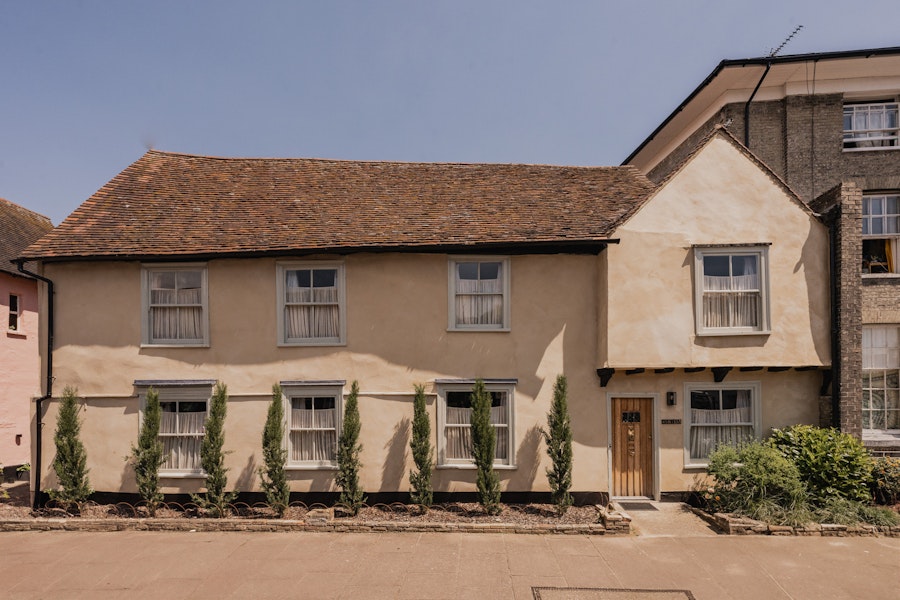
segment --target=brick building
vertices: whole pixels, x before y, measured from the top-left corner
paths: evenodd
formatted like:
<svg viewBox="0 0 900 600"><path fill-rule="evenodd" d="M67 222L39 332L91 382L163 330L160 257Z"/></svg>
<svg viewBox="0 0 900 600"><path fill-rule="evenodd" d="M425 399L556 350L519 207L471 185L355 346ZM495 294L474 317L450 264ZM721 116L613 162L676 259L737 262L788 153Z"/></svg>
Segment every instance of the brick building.
<svg viewBox="0 0 900 600"><path fill-rule="evenodd" d="M704 136L717 126L727 128L830 224L832 240L832 316L833 326L832 371L823 380L821 405L820 420L858 436L876 453L900 453L900 255L900 47L722 61L689 97L623 162L637 167L653 181L662 181Z"/></svg>

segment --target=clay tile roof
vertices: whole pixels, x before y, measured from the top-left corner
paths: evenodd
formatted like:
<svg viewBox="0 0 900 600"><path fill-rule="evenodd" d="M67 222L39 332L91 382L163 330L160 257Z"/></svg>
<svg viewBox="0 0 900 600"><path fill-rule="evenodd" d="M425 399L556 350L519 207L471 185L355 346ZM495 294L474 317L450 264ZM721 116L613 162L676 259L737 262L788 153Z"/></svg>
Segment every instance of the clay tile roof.
<svg viewBox="0 0 900 600"><path fill-rule="evenodd" d="M217 158L151 151L133 163L87 200L53 232L25 250L23 257L48 260L88 258L162 258L430 248L471 247L507 244L600 242L642 203L655 186L633 167L571 167L488 164L448 164L286 159Z"/></svg>
<svg viewBox="0 0 900 600"><path fill-rule="evenodd" d="M20 252L54 228L49 218L24 208L4 199L0 198L0 271L21 275L11 260L18 257Z"/></svg>

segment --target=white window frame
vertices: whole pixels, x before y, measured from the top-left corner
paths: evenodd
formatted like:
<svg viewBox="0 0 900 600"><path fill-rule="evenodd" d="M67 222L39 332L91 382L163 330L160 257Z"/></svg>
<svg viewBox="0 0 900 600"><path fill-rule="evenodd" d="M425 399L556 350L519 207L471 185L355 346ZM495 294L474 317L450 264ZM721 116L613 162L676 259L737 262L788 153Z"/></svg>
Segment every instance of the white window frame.
<svg viewBox="0 0 900 600"><path fill-rule="evenodd" d="M503 256L456 256L449 259L448 277L449 281L448 290L448 331L497 331L506 332L510 331L510 258ZM502 310L503 314L502 324L457 324L456 304L457 288L456 281L457 265L464 263L488 263L496 262L501 264L501 280L503 300Z"/></svg>
<svg viewBox="0 0 900 600"><path fill-rule="evenodd" d="M8 328L9 332L22 333L22 295L9 293L9 306ZM15 304L15 309L13 308L13 304Z"/></svg>
<svg viewBox="0 0 900 600"><path fill-rule="evenodd" d="M895 276L900 275L900 234L900 193L895 191L882 193L867 193L862 196L862 236L864 248L862 260L864 277L879 276ZM889 264L887 260L887 248L884 256L867 255L865 249L865 243L872 240L883 240L886 245L891 244L892 250L893 272L889 268ZM894 198L898 207L898 212L888 212L888 198ZM873 233L875 222L880 220L882 233ZM873 205L876 201L879 205L880 214L873 214ZM894 228L895 232L884 232L886 228ZM890 219L894 221L891 227Z"/></svg>
<svg viewBox="0 0 900 600"><path fill-rule="evenodd" d="M211 380L140 380L134 382L139 399L139 432L143 421L146 408L146 399L148 390L152 388L157 392L160 403L173 402L205 402L207 419L214 386L216 382ZM203 478L207 475L201 468L190 470L160 468L159 473L162 478ZM165 436L161 434L161 438Z"/></svg>
<svg viewBox="0 0 900 600"><path fill-rule="evenodd" d="M446 416L448 392L473 392L475 380L465 380L435 380L435 386L437 397L437 415L438 459L436 467L442 469L475 469L474 459L447 459L446 454L445 429L448 425ZM515 389L517 380L511 379L483 380L486 391L491 392L502 392L507 394L507 422L508 436L507 461L495 460L493 464L494 468L500 470L516 468L515 444Z"/></svg>
<svg viewBox="0 0 900 600"><path fill-rule="evenodd" d="M206 263L162 263L160 264L143 264L141 281L142 317L142 346L165 347L209 347L208 271ZM162 272L178 272L199 271L201 276L201 320L203 332L202 339L181 340L177 339L153 339L152 334L152 308L150 299L151 291L151 274Z"/></svg>
<svg viewBox="0 0 900 600"><path fill-rule="evenodd" d="M280 383L282 390L282 396L284 405L285 423L284 447L287 452L286 470L334 470L338 468L337 457L337 445L340 439L343 417L345 380L330 380L328 381L284 381ZM335 453L334 460L328 461L298 461L292 460L291 433L293 429L291 412L293 399L306 397L333 397L335 401Z"/></svg>
<svg viewBox="0 0 900 600"><path fill-rule="evenodd" d="M843 106L843 151L848 152L866 151L891 149L900 147L900 104L894 99L871 102L845 102ZM853 124L854 118L857 113L881 113L882 119L887 120L889 114L893 113L893 118L897 126L893 127L883 127L872 129L855 128ZM850 118L850 128L846 126ZM877 145L864 145L873 143Z"/></svg>
<svg viewBox="0 0 900 600"><path fill-rule="evenodd" d="M733 382L712 383L706 382L689 382L684 384L684 431L684 464L686 468L704 468L708 466L708 460L692 458L690 450L690 432L694 425L691 410L691 392L698 391L750 390L752 423L734 423L728 425L752 425L754 439L760 439L761 433L762 396L761 391L761 381L735 381Z"/></svg>
<svg viewBox="0 0 900 600"><path fill-rule="evenodd" d="M900 325L896 324L863 325L862 352L862 368L863 374L861 406L861 411L865 409L867 399L871 402L871 391L880 390L884 393L882 410L887 420L887 411L896 409L888 409L888 393L893 391L896 395L900 394L900 390L887 386L887 373L891 371L896 372L900 380L900 342L895 347L890 344L890 336L900 340ZM880 434L900 435L900 428L867 428L863 419L863 435L867 438L876 437ZM885 330L885 336L887 343L883 346L873 346L874 333L880 329ZM871 376L876 373L881 374L885 383L884 387L874 386L871 381ZM889 329L895 330L893 337L887 333Z"/></svg>
<svg viewBox="0 0 900 600"><path fill-rule="evenodd" d="M278 346L339 346L346 345L347 315L345 264L341 261L285 261L276 263L276 301ZM315 269L333 269L337 271L336 282L338 289L338 307L339 333L338 337L318 338L290 338L286 338L285 315L286 306L285 299L286 287L285 282L286 272L296 270L313 270Z"/></svg>
<svg viewBox="0 0 900 600"><path fill-rule="evenodd" d="M697 245L693 247L694 257L694 285L695 327L696 335L701 336L763 335L771 333L769 285L768 251L769 247L765 244L756 244L752 245L721 245L709 246ZM759 275L760 313L758 327L706 327L704 315L704 273L703 258L709 256L732 256L734 255L755 255L758 261Z"/></svg>

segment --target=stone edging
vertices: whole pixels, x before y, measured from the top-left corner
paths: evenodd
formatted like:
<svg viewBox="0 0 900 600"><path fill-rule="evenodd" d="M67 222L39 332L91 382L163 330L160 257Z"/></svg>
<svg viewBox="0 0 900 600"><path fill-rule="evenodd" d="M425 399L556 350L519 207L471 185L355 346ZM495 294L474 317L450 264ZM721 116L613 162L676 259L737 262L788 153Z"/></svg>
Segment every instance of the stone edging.
<svg viewBox="0 0 900 600"><path fill-rule="evenodd" d="M526 525L502 523L418 523L394 521L376 521L352 522L328 521L324 522L268 519L164 519L134 518L112 519L86 519L75 517L71 518L38 518L0 521L0 531L80 531L92 532L137 531L228 532L357 532L361 533L382 532L437 532L600 535L620 533L616 531L609 531L600 523L587 525L547 524Z"/></svg>
<svg viewBox="0 0 900 600"><path fill-rule="evenodd" d="M794 536L851 537L891 537L900 538L900 526L890 526L858 525L852 526L833 524L811 524L799 527L772 525L748 518L722 513L711 514L695 507L691 507L692 512L705 520L722 532L729 535L759 535Z"/></svg>

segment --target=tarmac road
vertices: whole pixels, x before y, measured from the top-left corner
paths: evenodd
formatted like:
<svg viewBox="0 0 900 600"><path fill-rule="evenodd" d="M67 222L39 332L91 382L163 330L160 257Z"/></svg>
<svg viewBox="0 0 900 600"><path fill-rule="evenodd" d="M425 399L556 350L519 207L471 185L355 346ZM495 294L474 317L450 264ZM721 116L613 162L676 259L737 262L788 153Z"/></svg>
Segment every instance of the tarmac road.
<svg viewBox="0 0 900 600"><path fill-rule="evenodd" d="M107 533L65 532L0 532L0 599L61 599L148 598L158 599L381 598L439 598L534 599L532 587L688 589L697 600L750 599L900 599L900 538L743 537L739 536L681 537L627 537L445 533L175 533L134 531Z"/></svg>

